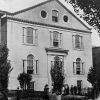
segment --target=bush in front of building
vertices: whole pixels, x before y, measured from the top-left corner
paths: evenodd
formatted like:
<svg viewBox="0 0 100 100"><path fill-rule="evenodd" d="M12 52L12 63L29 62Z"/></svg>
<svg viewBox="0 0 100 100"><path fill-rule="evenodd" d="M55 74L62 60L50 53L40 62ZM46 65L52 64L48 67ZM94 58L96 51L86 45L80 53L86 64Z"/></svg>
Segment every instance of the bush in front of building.
<svg viewBox="0 0 100 100"><path fill-rule="evenodd" d="M20 86L23 91L28 89L30 86L30 81L32 80L32 76L29 74L22 72L24 73L20 73L17 79L18 79Z"/></svg>
<svg viewBox="0 0 100 100"><path fill-rule="evenodd" d="M61 94L62 86L63 88L64 79L64 75L63 66L63 62L59 60L61 59L57 56L54 58L54 62L53 66L52 66L50 71L51 75L51 79L53 83L53 90L52 91L58 95L59 94Z"/></svg>
<svg viewBox="0 0 100 100"><path fill-rule="evenodd" d="M0 91L2 95L5 95L3 96L7 99L4 100L7 100L8 88L9 75L12 70L10 63L10 61L8 61L8 49L6 45L0 45Z"/></svg>

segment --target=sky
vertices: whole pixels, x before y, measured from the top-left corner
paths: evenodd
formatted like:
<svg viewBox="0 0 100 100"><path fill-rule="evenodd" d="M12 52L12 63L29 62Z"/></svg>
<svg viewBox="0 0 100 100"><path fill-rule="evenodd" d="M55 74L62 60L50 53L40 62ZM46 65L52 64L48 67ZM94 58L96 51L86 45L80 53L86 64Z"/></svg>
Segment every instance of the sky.
<svg viewBox="0 0 100 100"><path fill-rule="evenodd" d="M4 11L14 12L28 7L32 6L41 2L45 1L47 0L0 0L0 10L6 10ZM66 3L64 1L66 0L58 0L60 1L64 3Z"/></svg>
<svg viewBox="0 0 100 100"><path fill-rule="evenodd" d="M15 12L29 7L37 4L41 2L45 1L47 0L0 0L0 10L2 10L10 12ZM92 29L92 33L93 31L92 36L92 45L95 46L100 46L100 38L98 34L95 30ZM74 14L73 8L69 5L66 3L65 4L65 0L58 0L61 2L66 6L68 7L66 8L69 8Z"/></svg>

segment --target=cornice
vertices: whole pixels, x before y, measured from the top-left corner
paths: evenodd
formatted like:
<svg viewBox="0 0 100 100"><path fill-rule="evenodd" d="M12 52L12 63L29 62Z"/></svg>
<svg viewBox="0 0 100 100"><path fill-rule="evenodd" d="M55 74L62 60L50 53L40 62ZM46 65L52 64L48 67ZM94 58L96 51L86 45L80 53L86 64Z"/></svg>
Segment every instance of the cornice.
<svg viewBox="0 0 100 100"><path fill-rule="evenodd" d="M48 24L37 22L26 20L13 17L7 16L7 19L15 21L17 21L26 23L40 25L50 27L56 28L69 30L78 32L91 33L93 32L89 31L88 31L76 29L72 28L64 27L61 26Z"/></svg>
<svg viewBox="0 0 100 100"><path fill-rule="evenodd" d="M45 48L46 52L50 52L63 53L68 54L68 51L70 50L65 50L61 48L49 47L51 48Z"/></svg>

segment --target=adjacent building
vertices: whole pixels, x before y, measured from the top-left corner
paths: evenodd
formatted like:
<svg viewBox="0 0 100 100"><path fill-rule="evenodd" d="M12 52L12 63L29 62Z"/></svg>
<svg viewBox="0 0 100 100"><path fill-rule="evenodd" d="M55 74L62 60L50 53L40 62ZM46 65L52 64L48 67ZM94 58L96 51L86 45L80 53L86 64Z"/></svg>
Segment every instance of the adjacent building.
<svg viewBox="0 0 100 100"><path fill-rule="evenodd" d="M83 88L84 87L92 86L91 85L87 80L87 74L89 69L92 65L92 55L91 34L91 29L87 26L68 9L58 0L49 0L39 4L19 11L14 13L10 13L2 11L0 11L1 17L1 27L0 40L1 44L7 44L7 46L9 50L9 57L8 57L11 62L11 67L12 65L13 69L10 75L9 85L9 89L16 89L19 85L19 83L17 79L18 75L23 72L23 71L32 75L31 88L38 91L42 91L44 87L45 84L49 84L50 89L52 84L51 80L50 71L52 65L53 67L54 63L55 57L58 56L63 65L64 70L65 80L64 84L68 84L69 86L74 85L79 85Z"/></svg>

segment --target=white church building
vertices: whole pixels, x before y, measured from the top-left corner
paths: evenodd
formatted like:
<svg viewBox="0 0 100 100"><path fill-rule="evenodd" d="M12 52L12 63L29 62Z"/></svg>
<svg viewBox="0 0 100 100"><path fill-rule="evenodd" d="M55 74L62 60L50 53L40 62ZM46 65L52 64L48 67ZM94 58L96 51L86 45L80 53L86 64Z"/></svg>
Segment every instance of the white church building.
<svg viewBox="0 0 100 100"><path fill-rule="evenodd" d="M31 88L33 88L38 91L43 91L44 85L48 83L50 88L52 84L51 80L50 71L50 70L54 60L55 56L57 56L61 59L63 63L64 73L65 77L64 84L68 84L69 86L74 85L79 85L83 88L84 87L92 86L91 85L87 80L87 74L89 70L89 69L92 65L92 50L91 33L91 29L86 25L78 18L68 9L58 0L48 0L46 1L31 7L18 11L14 13L9 13L4 11L0 11L1 18L0 25L1 26L0 39L1 44L7 44L7 46L9 50L9 57L8 57L11 63L11 65L13 69L11 73L10 72L9 83L9 89L16 89L19 85L19 83L17 79L18 75L23 72L23 71L32 75Z"/></svg>

